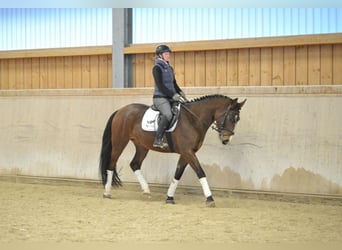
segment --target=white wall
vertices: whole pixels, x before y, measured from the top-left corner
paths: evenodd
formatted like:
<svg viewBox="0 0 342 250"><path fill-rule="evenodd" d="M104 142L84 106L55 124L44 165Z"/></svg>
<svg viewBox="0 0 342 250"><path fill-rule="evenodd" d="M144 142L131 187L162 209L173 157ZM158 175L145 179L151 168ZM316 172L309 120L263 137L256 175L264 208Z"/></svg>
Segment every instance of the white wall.
<svg viewBox="0 0 342 250"><path fill-rule="evenodd" d="M297 192L301 193L342 194L342 119L340 107L342 106L342 86L322 87L307 87L209 88L185 88L185 92L192 98L207 94L219 93L238 98L242 101L246 96L247 101L241 112L241 118L231 145L221 145L215 131L209 130L203 146L197 155L207 174L210 186L218 188L231 188ZM0 175L17 174L39 176L68 177L84 179L98 179L98 162L102 134L106 121L111 113L124 105L134 102L151 103L151 89L118 89L116 90L66 90L0 91ZM143 165L143 172L150 183L169 184L174 172L178 156L174 154L163 154L150 152ZM130 143L119 160L119 171L123 181L137 181L128 166L133 156L133 148ZM198 179L189 167L181 181L181 185L198 185Z"/></svg>
<svg viewBox="0 0 342 250"><path fill-rule="evenodd" d="M276 36L333 33L342 32L342 8L133 8L133 43L147 43L223 39ZM69 47L112 45L112 8L38 8L14 9L0 9L0 50L10 50L44 48Z"/></svg>
<svg viewBox="0 0 342 250"><path fill-rule="evenodd" d="M342 32L342 8L137 8L133 10L133 43L146 43L183 41L202 40L225 39L258 37L279 36L331 33Z"/></svg>
<svg viewBox="0 0 342 250"><path fill-rule="evenodd" d="M55 9L39 9L29 8L27 9L0 9L0 50L17 50L24 49L47 48L70 47L91 46L112 45L112 9L108 8L81 8L65 9L61 8Z"/></svg>

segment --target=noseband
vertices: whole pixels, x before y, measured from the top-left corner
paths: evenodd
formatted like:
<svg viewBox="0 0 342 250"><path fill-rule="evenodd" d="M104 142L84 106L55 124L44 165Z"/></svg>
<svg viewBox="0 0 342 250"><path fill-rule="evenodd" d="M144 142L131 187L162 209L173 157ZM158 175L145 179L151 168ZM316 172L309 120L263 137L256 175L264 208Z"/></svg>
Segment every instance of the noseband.
<svg viewBox="0 0 342 250"><path fill-rule="evenodd" d="M221 123L218 127L216 120L211 128L221 134L222 131L226 131L230 133L230 135L234 135L235 134L234 131L233 131L229 129L225 129L226 121L227 123L227 118L229 118L231 122L235 125L238 122L239 118L239 111L237 111L238 113L232 117L230 119L230 113L234 112L234 110L231 110L231 104L227 109L222 116L223 116L223 118Z"/></svg>

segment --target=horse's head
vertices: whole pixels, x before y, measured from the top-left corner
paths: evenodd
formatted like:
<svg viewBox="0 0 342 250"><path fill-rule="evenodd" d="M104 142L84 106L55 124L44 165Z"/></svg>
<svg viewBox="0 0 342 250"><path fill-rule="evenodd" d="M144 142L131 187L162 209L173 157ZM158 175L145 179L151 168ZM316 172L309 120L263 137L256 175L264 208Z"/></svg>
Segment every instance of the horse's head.
<svg viewBox="0 0 342 250"><path fill-rule="evenodd" d="M226 145L231 139L234 134L234 130L236 125L240 119L240 110L245 103L246 99L242 102L239 103L237 97L230 102L230 103L224 112L221 113L215 120L216 120L216 124L213 128L219 133L219 137L222 143L222 144Z"/></svg>

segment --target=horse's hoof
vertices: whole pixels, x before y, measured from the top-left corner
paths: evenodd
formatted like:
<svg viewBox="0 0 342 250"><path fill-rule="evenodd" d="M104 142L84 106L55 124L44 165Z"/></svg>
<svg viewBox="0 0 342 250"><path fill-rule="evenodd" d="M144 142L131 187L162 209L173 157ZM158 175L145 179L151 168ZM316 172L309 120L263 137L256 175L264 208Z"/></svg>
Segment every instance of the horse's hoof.
<svg viewBox="0 0 342 250"><path fill-rule="evenodd" d="M212 208L216 207L216 205L214 201L210 201L208 202L207 200L206 205L208 208Z"/></svg>
<svg viewBox="0 0 342 250"><path fill-rule="evenodd" d="M173 197L169 197L169 195L166 200L166 204L175 204L174 198Z"/></svg>
<svg viewBox="0 0 342 250"><path fill-rule="evenodd" d="M215 201L214 200L212 196L208 196L210 197L207 197L206 204L206 206L212 208L212 207L216 207Z"/></svg>
<svg viewBox="0 0 342 250"><path fill-rule="evenodd" d="M103 198L110 199L112 198L110 194L103 194Z"/></svg>
<svg viewBox="0 0 342 250"><path fill-rule="evenodd" d="M149 199L153 198L152 197L150 191L143 191L143 193L142 193L144 197L145 197Z"/></svg>

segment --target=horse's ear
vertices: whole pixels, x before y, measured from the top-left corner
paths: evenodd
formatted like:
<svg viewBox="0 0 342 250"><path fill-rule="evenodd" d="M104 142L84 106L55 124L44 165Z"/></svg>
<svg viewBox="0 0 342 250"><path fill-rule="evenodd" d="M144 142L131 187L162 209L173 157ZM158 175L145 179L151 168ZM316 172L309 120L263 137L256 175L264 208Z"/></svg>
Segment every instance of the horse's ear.
<svg viewBox="0 0 342 250"><path fill-rule="evenodd" d="M232 99L230 106L231 109L235 109L238 105L238 98L233 98L235 99Z"/></svg>
<svg viewBox="0 0 342 250"><path fill-rule="evenodd" d="M245 100L239 103L238 103L240 108L244 105L247 100L246 98Z"/></svg>

